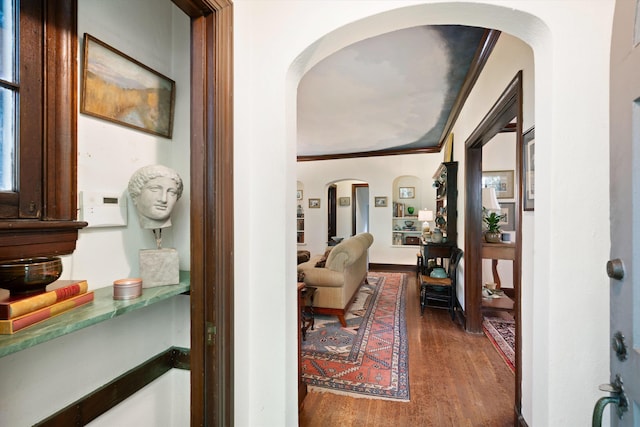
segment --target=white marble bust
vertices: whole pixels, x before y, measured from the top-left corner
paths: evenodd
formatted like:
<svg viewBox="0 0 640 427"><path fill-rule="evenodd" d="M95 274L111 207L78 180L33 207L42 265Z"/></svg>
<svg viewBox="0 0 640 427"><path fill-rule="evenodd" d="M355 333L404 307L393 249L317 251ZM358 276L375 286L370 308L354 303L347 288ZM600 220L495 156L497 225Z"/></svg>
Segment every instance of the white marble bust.
<svg viewBox="0 0 640 427"><path fill-rule="evenodd" d="M131 176L128 186L128 190L139 217L140 226L145 229L161 229L171 226L171 213L177 201L181 196L183 189L183 182L177 172L163 165L149 165L139 169Z"/></svg>

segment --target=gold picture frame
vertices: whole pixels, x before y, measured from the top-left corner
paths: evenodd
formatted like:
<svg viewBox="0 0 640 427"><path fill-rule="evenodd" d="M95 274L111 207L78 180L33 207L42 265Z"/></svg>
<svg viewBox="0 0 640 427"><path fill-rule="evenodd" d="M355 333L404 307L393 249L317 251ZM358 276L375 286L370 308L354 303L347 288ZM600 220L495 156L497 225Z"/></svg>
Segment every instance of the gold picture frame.
<svg viewBox="0 0 640 427"><path fill-rule="evenodd" d="M81 113L166 138L172 138L175 94L175 81L163 75L92 36L84 33L84 55L80 109Z"/></svg>

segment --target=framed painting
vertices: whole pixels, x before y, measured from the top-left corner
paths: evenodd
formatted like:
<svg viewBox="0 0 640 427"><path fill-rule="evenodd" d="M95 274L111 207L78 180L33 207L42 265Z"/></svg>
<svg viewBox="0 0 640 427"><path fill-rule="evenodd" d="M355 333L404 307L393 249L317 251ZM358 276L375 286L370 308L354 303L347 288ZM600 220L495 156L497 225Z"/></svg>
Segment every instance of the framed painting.
<svg viewBox="0 0 640 427"><path fill-rule="evenodd" d="M387 197L385 196L378 196L374 197L374 206L377 207L386 207L387 205Z"/></svg>
<svg viewBox="0 0 640 427"><path fill-rule="evenodd" d="M303 190L297 190L296 197L297 200L302 200L303 198Z"/></svg>
<svg viewBox="0 0 640 427"><path fill-rule="evenodd" d="M90 35L85 32L84 39L84 60L80 109L81 113L166 138L171 138L173 127L175 85L174 81Z"/></svg>
<svg viewBox="0 0 640 427"><path fill-rule="evenodd" d="M339 205L342 206L349 206L350 204L350 197L340 197L339 200Z"/></svg>
<svg viewBox="0 0 640 427"><path fill-rule="evenodd" d="M320 208L320 199L318 198L310 198L309 201L309 208Z"/></svg>
<svg viewBox="0 0 640 427"><path fill-rule="evenodd" d="M399 198L402 199L411 199L415 198L415 187L399 187Z"/></svg>
<svg viewBox="0 0 640 427"><path fill-rule="evenodd" d="M501 171L482 171L482 187L491 187L495 188L497 199L510 199L514 197L514 170L503 170Z"/></svg>
<svg viewBox="0 0 640 427"><path fill-rule="evenodd" d="M504 231L515 231L515 202L509 202L507 203L500 203L501 215L505 215L504 220L499 222L500 227Z"/></svg>
<svg viewBox="0 0 640 427"><path fill-rule="evenodd" d="M533 127L525 132L523 136L522 159L522 163L521 167L523 180L522 185L522 205L524 211L533 211L535 207L535 130Z"/></svg>

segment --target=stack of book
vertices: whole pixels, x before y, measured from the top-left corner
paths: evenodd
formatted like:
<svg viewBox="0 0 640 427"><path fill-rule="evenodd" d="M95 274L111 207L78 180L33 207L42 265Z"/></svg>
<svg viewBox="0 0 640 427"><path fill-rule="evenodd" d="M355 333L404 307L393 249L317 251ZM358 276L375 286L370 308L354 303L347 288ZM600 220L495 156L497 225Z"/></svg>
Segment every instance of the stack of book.
<svg viewBox="0 0 640 427"><path fill-rule="evenodd" d="M45 291L36 294L20 295L10 295L6 292L0 293L0 334L13 334L20 330L90 302L94 300L94 291L88 291L88 285L86 280L58 280L47 286Z"/></svg>

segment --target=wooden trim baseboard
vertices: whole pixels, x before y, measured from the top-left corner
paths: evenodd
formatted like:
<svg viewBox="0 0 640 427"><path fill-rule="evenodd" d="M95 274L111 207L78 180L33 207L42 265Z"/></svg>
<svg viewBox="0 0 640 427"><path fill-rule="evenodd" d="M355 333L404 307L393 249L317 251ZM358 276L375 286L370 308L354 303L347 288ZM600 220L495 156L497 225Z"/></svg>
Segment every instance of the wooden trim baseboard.
<svg viewBox="0 0 640 427"><path fill-rule="evenodd" d="M83 426L100 416L131 396L138 391L173 368L189 370L190 366L189 360L190 350L185 348L171 347L89 394L83 397L42 421L33 426L52 427Z"/></svg>

